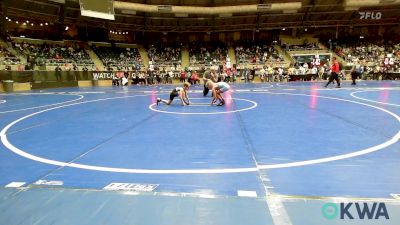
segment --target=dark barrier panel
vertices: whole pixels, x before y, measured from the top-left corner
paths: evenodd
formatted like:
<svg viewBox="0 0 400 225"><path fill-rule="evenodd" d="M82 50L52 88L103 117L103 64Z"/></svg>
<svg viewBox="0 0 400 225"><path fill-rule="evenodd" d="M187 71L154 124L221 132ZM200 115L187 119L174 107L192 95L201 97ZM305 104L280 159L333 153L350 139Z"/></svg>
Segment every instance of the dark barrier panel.
<svg viewBox="0 0 400 225"><path fill-rule="evenodd" d="M0 80L12 80L17 83L34 82L56 81L63 82L69 81L86 80L91 80L92 72L76 71L0 71Z"/></svg>
<svg viewBox="0 0 400 225"><path fill-rule="evenodd" d="M70 81L77 81L77 76L75 75L81 71L33 71L33 79L35 82L40 81L57 81L61 82Z"/></svg>
<svg viewBox="0 0 400 225"><path fill-rule="evenodd" d="M85 80L111 80L114 76L118 77L122 77L124 74L124 72L118 71L114 72L102 71L6 71L2 70L4 71L0 71L0 81L7 80L12 80L16 83L25 83L29 82L33 83L48 82L67 82ZM311 80L313 75L309 74L303 75L289 75L290 79L288 80L291 81L302 80L307 81ZM400 73L383 73L382 76L382 80L389 80L400 79ZM129 75L129 79L138 72L135 71L128 71Z"/></svg>
<svg viewBox="0 0 400 225"><path fill-rule="evenodd" d="M33 80L32 72L30 71L13 71L12 77L14 82L21 83L25 83L32 82Z"/></svg>
<svg viewBox="0 0 400 225"><path fill-rule="evenodd" d="M116 71L117 72L97 71L0 71L0 80L12 80L19 83L32 82L58 81L59 82L73 81L84 80L111 80L114 76L121 77L124 75L124 72ZM136 72L133 71L128 71L129 77Z"/></svg>
<svg viewBox="0 0 400 225"><path fill-rule="evenodd" d="M0 80L12 80L17 83L24 83L31 82L33 81L32 76L32 71L0 71Z"/></svg>
<svg viewBox="0 0 400 225"><path fill-rule="evenodd" d="M62 82L52 81L54 82L49 81L46 81L42 82L36 82L32 83L31 88L34 89L42 89L53 88L70 87L78 87L78 82L76 81L68 81Z"/></svg>
<svg viewBox="0 0 400 225"><path fill-rule="evenodd" d="M33 82L56 81L64 82L67 81L88 80L92 80L92 72L86 71L0 71L0 80L12 80L18 83Z"/></svg>
<svg viewBox="0 0 400 225"><path fill-rule="evenodd" d="M88 72L90 71L79 71L79 73L77 75L77 79L80 80L92 80L92 71Z"/></svg>
<svg viewBox="0 0 400 225"><path fill-rule="evenodd" d="M4 70L5 71L0 71L0 80L12 80L12 71L8 71Z"/></svg>

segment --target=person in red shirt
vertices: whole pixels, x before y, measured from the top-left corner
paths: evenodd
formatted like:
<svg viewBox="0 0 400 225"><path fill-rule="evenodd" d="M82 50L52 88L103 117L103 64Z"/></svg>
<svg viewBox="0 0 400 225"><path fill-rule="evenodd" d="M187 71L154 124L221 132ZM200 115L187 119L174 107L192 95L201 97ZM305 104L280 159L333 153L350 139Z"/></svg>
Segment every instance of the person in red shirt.
<svg viewBox="0 0 400 225"><path fill-rule="evenodd" d="M180 79L180 81L184 83L186 80L186 72L183 70L181 70Z"/></svg>
<svg viewBox="0 0 400 225"><path fill-rule="evenodd" d="M197 71L194 71L191 76L190 78L190 82L191 84L195 84L200 81L197 74Z"/></svg>
<svg viewBox="0 0 400 225"><path fill-rule="evenodd" d="M333 57L332 60L332 64L330 69L331 71L331 75L329 77L328 83L324 86L327 87L334 79L337 83L337 88L340 88L340 83L339 76L340 68L339 63L336 58L337 57Z"/></svg>

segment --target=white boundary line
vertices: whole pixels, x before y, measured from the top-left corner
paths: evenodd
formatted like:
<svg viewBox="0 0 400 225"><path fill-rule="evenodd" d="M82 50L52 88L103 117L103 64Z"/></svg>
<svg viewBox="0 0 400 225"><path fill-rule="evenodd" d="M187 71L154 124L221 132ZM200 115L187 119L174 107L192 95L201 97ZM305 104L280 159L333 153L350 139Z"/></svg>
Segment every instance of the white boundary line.
<svg viewBox="0 0 400 225"><path fill-rule="evenodd" d="M370 102L378 103L381 104L393 106L400 106L399 104L389 103L381 102L359 97L354 94L358 93L365 92L380 91L383 91L380 89L378 90L365 90L361 91L351 92L350 95L355 98L358 99ZM392 89L384 89L387 91L398 91L400 90Z"/></svg>
<svg viewBox="0 0 400 225"><path fill-rule="evenodd" d="M285 225L292 225L292 222L281 199L281 198L278 197L273 195L267 195L266 197L266 201L274 224Z"/></svg>
<svg viewBox="0 0 400 225"><path fill-rule="evenodd" d="M36 161L48 164L65 167L65 166L70 167L91 170L110 172L131 173L154 174L201 174L224 173L233 173L256 172L263 169L272 169L292 167L302 166L327 162L350 158L381 150L397 142L400 137L400 130L389 140L381 144L365 149L346 154L338 155L336 156L288 163L261 165L257 165L257 167L237 168L211 169L174 169L170 170L152 169L137 169L119 168L96 166L86 165L84 164L70 163L42 158L28 153L16 147L9 142L7 138L7 131L14 125L28 118L41 113L70 106L83 104L93 102L142 96L149 96L147 95L137 95L135 96L128 96L108 98L87 101L58 106L33 113L15 120L3 128L0 132L1 141L5 146L7 148L13 152L23 157ZM337 100L366 106L374 108L384 112L394 117L400 123L400 117L397 115L385 109L364 103L343 99L331 97L304 94L282 93L276 93L266 92L266 94L303 96Z"/></svg>
<svg viewBox="0 0 400 225"><path fill-rule="evenodd" d="M259 105L255 102L250 100L237 98L228 98L231 99L245 101L252 103L253 105L249 107L243 109L227 111L219 112L200 112L196 113L190 112L175 112L159 110L154 108L154 106L157 104L155 103L151 104L148 108L153 111L170 114L187 115L210 115L223 114L234 113L249 110L257 107ZM200 105L195 105L198 106Z"/></svg>
<svg viewBox="0 0 400 225"><path fill-rule="evenodd" d="M294 87L292 86L291 86L286 83L276 83L277 86L283 86Z"/></svg>
<svg viewBox="0 0 400 225"><path fill-rule="evenodd" d="M84 96L82 95L75 94L71 94L49 93L32 93L33 96L34 95L41 95L39 94L46 95L63 95L76 96L80 96L76 99L75 99L67 101L51 104L44 105L40 106L26 108L13 110L5 111L1 111L0 114L3 114L13 112L24 111L32 109L43 108L45 107L58 105L72 102L80 100L84 98ZM30 93L25 93L27 94L21 94L21 96L30 95L31 95Z"/></svg>
<svg viewBox="0 0 400 225"><path fill-rule="evenodd" d="M9 188L16 188L21 187L27 183L25 182L12 182L8 184L4 187Z"/></svg>
<svg viewBox="0 0 400 225"><path fill-rule="evenodd" d="M302 166L322 163L340 160L354 157L366 154L380 150L393 144L397 142L400 138L400 129L392 138L385 142L375 146L346 154L339 155L331 157L322 158L311 160L300 161L298 162L286 163L267 165L261 165L257 168L262 169L272 169L292 167ZM332 97L313 95L300 94L278 93L271 93L269 94L284 95L293 95L306 96L330 99L353 103L370 107L377 109L386 113L392 116L400 123L400 117L396 114L385 109L375 106L364 103L343 99Z"/></svg>

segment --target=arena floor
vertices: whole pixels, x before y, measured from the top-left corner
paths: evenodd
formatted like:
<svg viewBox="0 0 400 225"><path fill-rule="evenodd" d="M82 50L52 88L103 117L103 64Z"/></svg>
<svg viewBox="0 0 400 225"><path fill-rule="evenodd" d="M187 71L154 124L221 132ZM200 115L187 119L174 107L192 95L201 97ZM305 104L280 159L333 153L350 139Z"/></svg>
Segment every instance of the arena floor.
<svg viewBox="0 0 400 225"><path fill-rule="evenodd" d="M0 95L0 187L0 224L116 224L120 225L155 224L214 224L218 225L273 224L377 224L377 220L326 219L320 211L326 203L359 202L385 202L390 219L379 218L379 224L400 224L400 81L361 81L354 87L345 82L340 88L324 88L320 82L304 82L253 84L233 84L230 92L224 94L227 103L224 107L208 106L212 98L202 96L202 85L192 86L189 95L193 104L183 107L177 99L169 106L155 104L157 97L168 98L172 86L141 87L137 86L57 89Z"/></svg>

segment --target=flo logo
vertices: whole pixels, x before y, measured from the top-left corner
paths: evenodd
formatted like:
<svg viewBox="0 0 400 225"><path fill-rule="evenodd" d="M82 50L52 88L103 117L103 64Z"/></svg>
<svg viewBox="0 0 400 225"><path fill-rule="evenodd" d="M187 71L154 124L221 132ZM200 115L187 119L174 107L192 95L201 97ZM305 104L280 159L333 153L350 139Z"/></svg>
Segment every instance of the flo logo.
<svg viewBox="0 0 400 225"><path fill-rule="evenodd" d="M364 20L368 19L379 20L382 18L382 13L380 12L359 12L360 17L360 21L361 20L365 19Z"/></svg>
<svg viewBox="0 0 400 225"><path fill-rule="evenodd" d="M324 217L329 220L336 219L336 218L343 219L351 219L349 220L358 219L376 219L374 220L381 219L389 219L389 215L385 203L376 203L376 202L368 204L369 203L355 203L351 202L349 203L327 203L322 206L321 210Z"/></svg>

